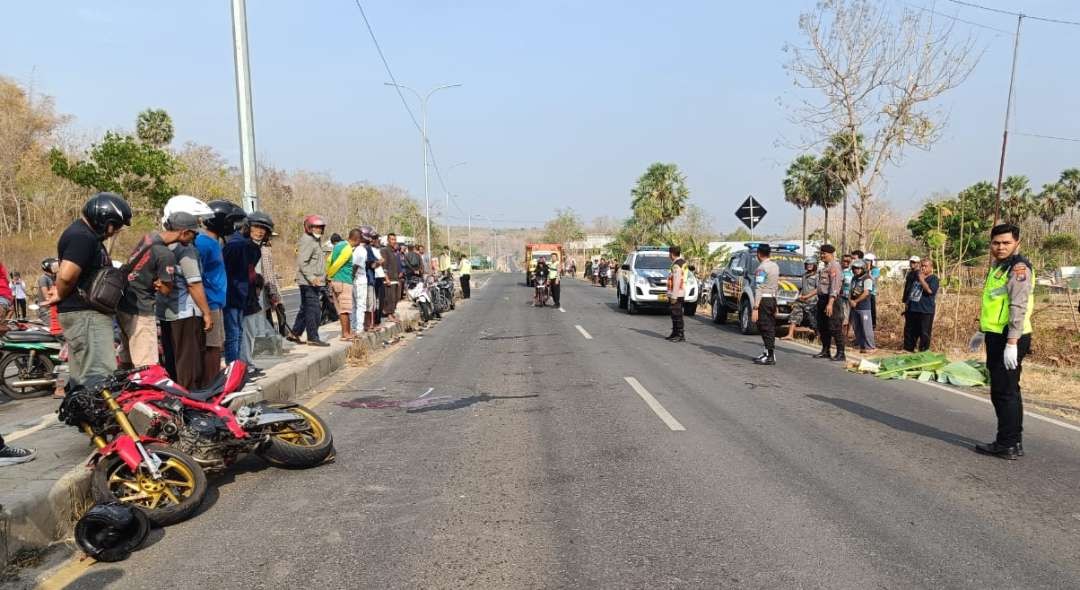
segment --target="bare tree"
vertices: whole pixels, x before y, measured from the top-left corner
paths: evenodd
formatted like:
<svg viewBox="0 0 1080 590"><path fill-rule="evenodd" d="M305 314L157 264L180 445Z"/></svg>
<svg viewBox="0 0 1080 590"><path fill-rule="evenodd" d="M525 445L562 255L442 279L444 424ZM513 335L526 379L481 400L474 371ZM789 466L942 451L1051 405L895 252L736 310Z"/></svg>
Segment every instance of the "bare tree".
<svg viewBox="0 0 1080 590"><path fill-rule="evenodd" d="M813 144L823 144L838 134L850 138L850 145L862 144L865 153L850 149L848 167L856 194L857 233L860 248L865 248L871 228L870 205L881 183L886 165L899 163L906 147L929 149L940 137L948 118L935 103L942 95L961 84L972 71L980 56L972 38L956 38L953 20L937 21L932 11L907 9L895 14L880 0L821 0L814 9L800 16L799 25L807 45L788 45L784 48L792 57L785 67L799 89L817 91L813 98L802 98L792 110L794 118L814 136Z"/></svg>

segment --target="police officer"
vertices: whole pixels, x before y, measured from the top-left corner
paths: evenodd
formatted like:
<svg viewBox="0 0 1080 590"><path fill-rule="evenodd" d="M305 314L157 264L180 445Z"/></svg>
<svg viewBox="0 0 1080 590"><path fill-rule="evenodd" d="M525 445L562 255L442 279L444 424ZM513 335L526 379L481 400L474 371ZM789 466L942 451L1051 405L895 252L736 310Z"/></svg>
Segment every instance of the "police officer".
<svg viewBox="0 0 1080 590"><path fill-rule="evenodd" d="M672 245L669 249L669 256L672 261L668 282L667 296L670 304L672 323L672 334L666 339L673 342L685 342L684 327L684 317L685 289L687 268L685 259L681 258L681 247Z"/></svg>
<svg viewBox="0 0 1080 590"><path fill-rule="evenodd" d="M806 257L804 261L804 273L797 300L793 304L789 319L789 333L780 340L794 340L794 336L797 330L806 321L811 327L812 331L816 331L816 304L818 295L817 282L818 260L814 257Z"/></svg>
<svg viewBox="0 0 1080 590"><path fill-rule="evenodd" d="M553 258L553 264L548 266L548 276L547 274L549 288L555 307L557 308L561 307L560 301L561 291L559 263L558 263L557 259Z"/></svg>
<svg viewBox="0 0 1080 590"><path fill-rule="evenodd" d="M994 442L974 445L977 452L1010 460L1023 456L1022 437L1023 408L1020 384L1023 358L1030 352L1032 328L1031 319L1034 306L1033 290L1035 278L1031 263L1018 253L1020 234L1019 228L1011 224L1000 224L992 228L990 249L992 262L983 290L980 318L980 329L984 335L986 347L986 363L989 370L991 399L997 418L997 434Z"/></svg>
<svg viewBox="0 0 1080 590"><path fill-rule="evenodd" d="M754 301L752 315L752 319L756 324L762 338L764 347L762 354L753 360L757 365L775 365L774 353L776 324L775 320L776 308L776 298L779 286L779 266L770 259L771 251L769 244L759 244L756 254L759 264L755 274L754 283Z"/></svg>
<svg viewBox="0 0 1080 590"><path fill-rule="evenodd" d="M819 249L821 262L818 277L817 323L823 349L813 357L842 361L846 361L844 342L841 331L843 318L841 304L843 285L843 274L840 264L836 259L836 251L834 245L826 244ZM830 345L835 342L837 351L834 357L831 353Z"/></svg>

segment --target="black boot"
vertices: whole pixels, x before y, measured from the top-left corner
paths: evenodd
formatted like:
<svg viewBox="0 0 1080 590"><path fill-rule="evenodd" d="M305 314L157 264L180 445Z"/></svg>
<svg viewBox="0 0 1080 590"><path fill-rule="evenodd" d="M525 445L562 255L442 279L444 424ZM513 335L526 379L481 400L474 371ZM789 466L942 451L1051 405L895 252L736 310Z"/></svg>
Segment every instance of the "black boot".
<svg viewBox="0 0 1080 590"><path fill-rule="evenodd" d="M991 443L980 443L975 445L974 450L979 453L996 457L1007 460L1017 460L1020 455L1019 445L1006 446L1002 445L995 441Z"/></svg>
<svg viewBox="0 0 1080 590"><path fill-rule="evenodd" d="M831 359L832 361L841 362L842 362L846 361L846 357L845 352L841 351L834 355Z"/></svg>
<svg viewBox="0 0 1080 590"><path fill-rule="evenodd" d="M755 364L764 365L775 365L775 359L773 350L768 350L761 356L755 359L754 360Z"/></svg>
<svg viewBox="0 0 1080 590"><path fill-rule="evenodd" d="M832 355L830 354L829 350L823 350L819 353L812 356L812 358L821 359L831 359Z"/></svg>

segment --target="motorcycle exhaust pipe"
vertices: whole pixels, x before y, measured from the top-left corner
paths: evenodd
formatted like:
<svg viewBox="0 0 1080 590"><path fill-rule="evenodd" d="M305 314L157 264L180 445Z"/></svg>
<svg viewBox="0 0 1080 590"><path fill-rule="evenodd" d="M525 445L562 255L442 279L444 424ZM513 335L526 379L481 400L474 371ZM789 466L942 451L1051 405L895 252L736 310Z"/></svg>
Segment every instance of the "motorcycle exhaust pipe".
<svg viewBox="0 0 1080 590"><path fill-rule="evenodd" d="M55 386L56 382L56 379L34 379L32 380L24 380L14 381L9 384L10 387L15 388L33 388L51 386Z"/></svg>

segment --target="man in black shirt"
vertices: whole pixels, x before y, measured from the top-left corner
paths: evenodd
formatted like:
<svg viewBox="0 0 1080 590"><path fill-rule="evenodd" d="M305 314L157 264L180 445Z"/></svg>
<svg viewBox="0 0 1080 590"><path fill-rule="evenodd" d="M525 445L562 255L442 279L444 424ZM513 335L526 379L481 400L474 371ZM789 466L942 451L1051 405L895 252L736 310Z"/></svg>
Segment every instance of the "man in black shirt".
<svg viewBox="0 0 1080 590"><path fill-rule="evenodd" d="M167 246L179 239L181 231L165 231L146 235L136 247L128 264L132 267L128 277L128 287L118 307L117 317L123 346L120 356L123 363L130 366L159 365L159 346L155 311L156 295L160 293L166 295L170 293L174 280L174 270L177 263L174 254Z"/></svg>
<svg viewBox="0 0 1080 590"><path fill-rule="evenodd" d="M125 226L131 226L132 211L124 198L112 193L98 193L89 199L83 207L81 218L72 223L62 234L58 243L59 270L57 274L56 291L48 303L57 305L60 321L69 349L70 382L74 385L87 383L88 379L108 376L116 370L115 347L113 341L113 317L93 309L84 295L98 272L112 264L102 241L115 235Z"/></svg>

